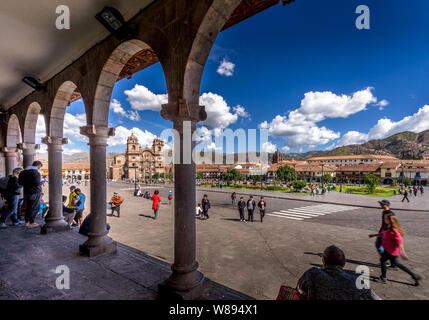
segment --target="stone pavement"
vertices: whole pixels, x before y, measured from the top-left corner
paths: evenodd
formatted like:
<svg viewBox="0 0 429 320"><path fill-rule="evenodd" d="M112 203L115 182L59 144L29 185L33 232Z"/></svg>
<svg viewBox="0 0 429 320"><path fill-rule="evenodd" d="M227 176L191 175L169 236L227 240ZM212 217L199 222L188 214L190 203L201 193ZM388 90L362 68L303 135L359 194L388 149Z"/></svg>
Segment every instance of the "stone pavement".
<svg viewBox="0 0 429 320"><path fill-rule="evenodd" d="M207 187L198 187L197 190L202 191L207 190L213 192L218 192L230 194L235 191L240 194L253 195L262 195L266 197L286 199L310 202L325 203L346 205L363 207L366 208L379 208L377 201L380 201L387 198L343 193L331 191L323 195L317 195L313 196L309 194L286 193L281 192L253 190L235 189L223 188L223 189ZM416 197L413 195L407 197L411 200L409 203L400 201L404 198L400 195L389 197L387 199L391 202L391 210L402 210L424 212L429 212L429 189L425 187L425 192L422 196L419 191Z"/></svg>
<svg viewBox="0 0 429 320"><path fill-rule="evenodd" d="M197 220L197 260L203 273L212 280L258 299L275 299L281 284L295 286L302 273L310 267L321 264L321 259L317 254L322 252L327 245L336 244L344 250L348 259L347 268L353 270L359 265L368 265L372 276L379 276L380 270L378 264L379 258L374 247L374 240L367 237L379 227L379 214L374 220L374 224L353 227L324 224L320 222L310 222L296 221L267 216L264 222L242 223L238 222L238 212L229 205L213 205L209 212L210 220ZM161 205L158 220L153 220L151 201L131 196L133 192L129 186L111 184L108 188L108 195L115 189L129 189L120 191L126 200L121 211L121 218L107 217L112 227L110 234L115 240L143 251L147 254L170 263L173 261L173 204L169 205L164 196L170 188L166 186L157 186L164 201ZM405 246L411 261L403 262L424 278L420 287L411 286L412 282L406 274L401 271L388 271L388 277L390 281L385 285L373 282L370 283L378 295L384 299L429 299L429 287L425 276L429 271L427 250L429 239L421 236L405 235ZM154 188L148 187L149 192L153 193ZM346 219L353 220L353 214ZM256 212L255 221L260 217Z"/></svg>
<svg viewBox="0 0 429 320"><path fill-rule="evenodd" d="M94 300L159 300L157 285L168 277L171 272L169 264L158 259L151 257L140 251L123 244L118 243L118 253L114 255L104 255L92 258L82 257L78 254L79 244L84 242L87 238L73 231L43 235L38 234L39 230L22 227L10 227L0 231L0 300L11 299L50 299L73 300L77 299ZM251 298L245 295L208 280L205 286L210 287L203 298L209 300L246 300ZM54 272L59 265L66 265L70 270L70 290L59 290L56 286L56 279L61 275Z"/></svg>

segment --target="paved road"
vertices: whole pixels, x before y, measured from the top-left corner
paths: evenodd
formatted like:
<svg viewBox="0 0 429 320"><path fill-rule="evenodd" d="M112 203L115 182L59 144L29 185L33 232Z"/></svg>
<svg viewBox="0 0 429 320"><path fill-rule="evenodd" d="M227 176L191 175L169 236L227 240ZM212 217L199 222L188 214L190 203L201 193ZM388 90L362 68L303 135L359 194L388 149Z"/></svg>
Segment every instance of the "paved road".
<svg viewBox="0 0 429 320"><path fill-rule="evenodd" d="M231 207L229 195L206 191L212 202L209 221L197 219L197 259L200 264L200 269L207 277L258 299L274 299L281 284L295 286L302 273L310 267L321 265L320 254L327 245L336 244L344 250L347 258L346 268L353 271L359 265L369 266L371 276L379 276L380 272L378 262L379 258L374 247L374 239L369 239L366 235L378 230L380 223L380 210L336 207L328 207L321 204L291 200L267 198L269 207L268 212L273 216L267 216L263 223L239 222L237 209ZM125 198L120 218L108 217L108 223L112 226L109 235L115 240L143 251L172 264L174 257L174 204L170 205L165 202L161 206L158 219L154 221L150 201L142 198L133 197L133 186L128 184L110 184L107 189L109 198L114 191L119 190ZM404 263L414 271L423 276L422 286L416 288L412 286L408 275L402 272L388 271L388 284L382 285L371 281L371 285L383 299L429 299L429 287L425 276L428 272L428 259L427 214L402 212L398 213L407 233L405 244L411 260ZM290 217L304 217L304 213L312 214L311 218L289 219L276 212L295 215ZM165 186L157 186L164 200L170 188ZM154 187L148 186L148 190L153 194ZM198 199L202 198L202 192L197 192ZM88 194L88 186L83 191Z"/></svg>
<svg viewBox="0 0 429 320"><path fill-rule="evenodd" d="M272 198L265 196L267 203L266 218L278 220L281 223L287 224L291 220L298 221L304 223L316 223L377 231L381 223L381 210L355 206L346 206L330 204L308 202L297 200L291 200ZM421 212L405 211L401 210L395 212L398 216L403 227L407 234L416 236L429 237L429 212ZM201 202L203 195L207 194L213 207L211 211L214 215L218 206L230 210L231 217L239 217L238 211L232 207L229 193L221 193L209 189L197 191L197 202ZM143 186L143 190L147 190L152 194L155 189L158 189L162 198L166 200L169 190L175 191L172 185L163 185L151 186ZM125 193L132 194L135 186L123 183L113 183L111 187L116 186ZM362 205L375 205L377 200L371 197L362 196ZM237 190L237 198L243 195L246 202L249 196ZM259 214L257 209L254 215L255 220L259 220ZM259 201L259 196L255 196L255 200ZM427 208L429 208L429 199L427 199ZM247 211L245 215L247 218Z"/></svg>

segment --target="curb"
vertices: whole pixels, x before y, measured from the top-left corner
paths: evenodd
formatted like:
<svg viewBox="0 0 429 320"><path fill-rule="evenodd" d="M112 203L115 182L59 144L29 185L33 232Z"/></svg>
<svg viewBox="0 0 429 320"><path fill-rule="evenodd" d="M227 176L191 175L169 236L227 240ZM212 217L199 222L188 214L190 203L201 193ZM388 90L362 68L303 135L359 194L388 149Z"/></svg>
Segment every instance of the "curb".
<svg viewBox="0 0 429 320"><path fill-rule="evenodd" d="M377 206L359 205L343 203L336 202L320 201L309 199L298 199L294 198L282 197L271 195L264 195L264 197L278 199L301 201L307 202L322 203L340 205L357 207L375 209L379 209L381 208ZM412 209L396 208L392 207L391 210L400 211L422 212L429 213L429 210L416 209ZM206 190L210 190L213 192L222 193L226 193L230 194L231 192L230 191L226 191L204 187L197 187L197 190L201 191ZM240 189L230 189L233 190L238 190L234 192L239 193ZM254 192L253 195L257 195ZM247 190L242 190L244 191L249 191Z"/></svg>

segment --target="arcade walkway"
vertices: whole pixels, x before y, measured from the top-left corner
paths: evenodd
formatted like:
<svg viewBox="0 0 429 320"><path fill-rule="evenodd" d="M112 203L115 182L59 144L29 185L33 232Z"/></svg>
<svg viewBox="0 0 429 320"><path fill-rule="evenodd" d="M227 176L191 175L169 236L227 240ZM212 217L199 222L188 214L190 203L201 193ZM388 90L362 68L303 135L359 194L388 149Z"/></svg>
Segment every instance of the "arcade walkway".
<svg viewBox="0 0 429 320"><path fill-rule="evenodd" d="M10 227L0 232L0 300L31 299L50 299L71 300L82 299L119 300L123 299L134 300L159 300L158 285L171 274L171 265L167 263L149 256L143 252L119 243L117 254L111 255L106 254L91 258L79 256L78 247L87 238L75 232L51 233L47 235L40 235L37 229L28 229L24 227ZM208 300L247 300L252 298L207 279L204 286L206 289L201 299ZM70 270L70 290L57 290L56 285L56 279L61 275L54 272L58 265L67 265Z"/></svg>

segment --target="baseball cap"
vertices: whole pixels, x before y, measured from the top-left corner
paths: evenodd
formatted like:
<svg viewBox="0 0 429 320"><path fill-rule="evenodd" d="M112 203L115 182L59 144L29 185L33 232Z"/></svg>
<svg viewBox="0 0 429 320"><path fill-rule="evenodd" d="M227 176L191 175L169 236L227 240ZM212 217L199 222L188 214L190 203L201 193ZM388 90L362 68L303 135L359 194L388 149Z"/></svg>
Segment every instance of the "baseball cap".
<svg viewBox="0 0 429 320"><path fill-rule="evenodd" d="M387 200L381 200L383 201L379 201L377 202L381 205L386 205L390 206L390 202Z"/></svg>

